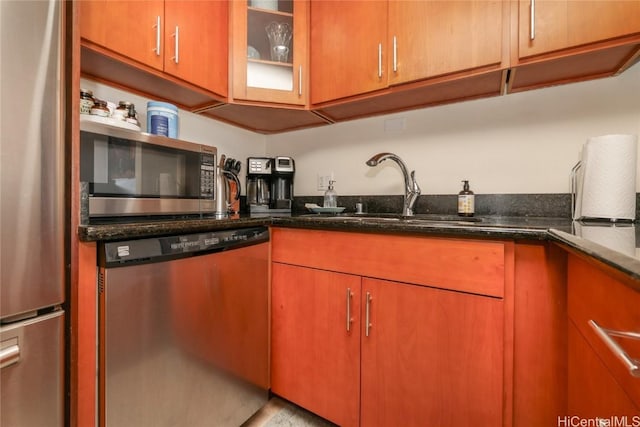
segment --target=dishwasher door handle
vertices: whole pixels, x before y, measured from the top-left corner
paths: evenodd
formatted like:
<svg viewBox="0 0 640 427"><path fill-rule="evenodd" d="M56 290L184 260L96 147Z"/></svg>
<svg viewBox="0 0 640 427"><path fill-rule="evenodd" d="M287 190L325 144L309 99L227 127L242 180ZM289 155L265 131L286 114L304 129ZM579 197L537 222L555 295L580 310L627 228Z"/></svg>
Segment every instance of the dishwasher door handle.
<svg viewBox="0 0 640 427"><path fill-rule="evenodd" d="M9 341L15 341L15 343L11 343L6 347L2 348L0 351L0 369L10 366L19 362L20 358L20 353L21 351L16 339L6 340Z"/></svg>

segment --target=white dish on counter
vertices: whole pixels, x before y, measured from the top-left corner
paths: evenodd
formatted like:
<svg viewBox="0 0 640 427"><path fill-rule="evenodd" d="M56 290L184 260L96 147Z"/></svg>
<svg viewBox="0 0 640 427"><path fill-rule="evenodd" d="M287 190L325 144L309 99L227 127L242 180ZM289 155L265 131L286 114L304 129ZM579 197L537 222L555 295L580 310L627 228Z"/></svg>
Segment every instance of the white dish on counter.
<svg viewBox="0 0 640 427"><path fill-rule="evenodd" d="M345 207L310 207L309 209L314 213L341 213L347 208Z"/></svg>

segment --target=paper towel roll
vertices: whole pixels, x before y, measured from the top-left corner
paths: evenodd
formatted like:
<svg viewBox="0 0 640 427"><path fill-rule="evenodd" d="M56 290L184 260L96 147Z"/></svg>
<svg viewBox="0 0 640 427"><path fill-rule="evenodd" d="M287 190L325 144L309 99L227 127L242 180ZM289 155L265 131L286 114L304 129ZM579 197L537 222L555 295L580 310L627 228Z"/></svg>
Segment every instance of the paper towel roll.
<svg viewBox="0 0 640 427"><path fill-rule="evenodd" d="M581 173L578 188L576 218L626 219L631 220L635 219L636 199L637 135L605 135L589 138L583 148Z"/></svg>

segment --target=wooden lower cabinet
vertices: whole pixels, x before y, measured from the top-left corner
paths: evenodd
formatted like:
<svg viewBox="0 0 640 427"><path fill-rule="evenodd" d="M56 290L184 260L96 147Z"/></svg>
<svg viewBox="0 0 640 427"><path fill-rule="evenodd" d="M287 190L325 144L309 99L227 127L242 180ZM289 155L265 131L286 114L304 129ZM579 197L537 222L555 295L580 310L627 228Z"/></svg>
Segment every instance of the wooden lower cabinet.
<svg viewBox="0 0 640 427"><path fill-rule="evenodd" d="M640 364L640 310L640 282L611 268L586 257L570 254L568 261L568 313L569 317L568 340L569 365L568 374L568 413L585 418L599 417L611 421L610 425L640 425L640 375L631 366ZM615 420L622 420L626 418L626 424Z"/></svg>
<svg viewBox="0 0 640 427"><path fill-rule="evenodd" d="M341 426L357 426L359 417L360 353L359 304L361 278L357 276L277 263L272 263L272 277L271 388L273 392ZM354 293L350 299L351 311L355 320L347 330L347 289Z"/></svg>
<svg viewBox="0 0 640 427"><path fill-rule="evenodd" d="M502 299L334 272L314 268L272 263L272 391L342 426L354 426L503 425L504 307Z"/></svg>
<svg viewBox="0 0 640 427"><path fill-rule="evenodd" d="M600 417L604 419L616 417L620 420L626 419L624 423L618 425L638 425L640 421L640 411L613 377L603 362L594 351L572 322L569 323L569 355L568 414L585 419Z"/></svg>
<svg viewBox="0 0 640 427"><path fill-rule="evenodd" d="M360 318L366 322L366 301L369 294L369 335L362 331L361 358L361 426L502 426L503 356L503 302L499 299L433 288L372 279L363 279L364 316Z"/></svg>

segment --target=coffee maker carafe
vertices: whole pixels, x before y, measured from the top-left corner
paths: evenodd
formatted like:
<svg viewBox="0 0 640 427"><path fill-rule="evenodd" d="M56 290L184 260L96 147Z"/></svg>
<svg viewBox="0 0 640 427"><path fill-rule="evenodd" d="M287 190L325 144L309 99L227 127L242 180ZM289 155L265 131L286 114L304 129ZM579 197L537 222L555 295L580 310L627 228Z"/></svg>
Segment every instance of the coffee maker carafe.
<svg viewBox="0 0 640 427"><path fill-rule="evenodd" d="M290 157L279 156L274 158L260 157L251 157L247 159L247 202L250 215L290 214L293 200L293 180L295 171L294 160Z"/></svg>

